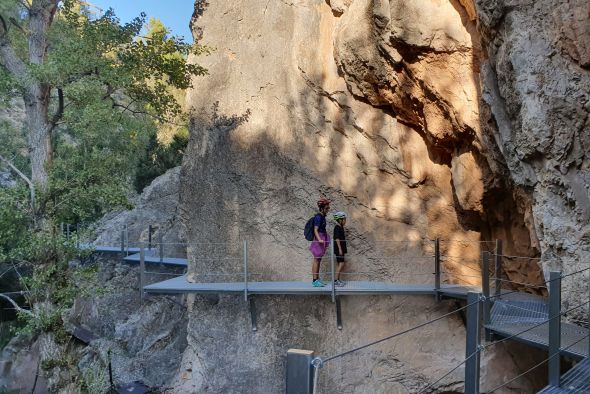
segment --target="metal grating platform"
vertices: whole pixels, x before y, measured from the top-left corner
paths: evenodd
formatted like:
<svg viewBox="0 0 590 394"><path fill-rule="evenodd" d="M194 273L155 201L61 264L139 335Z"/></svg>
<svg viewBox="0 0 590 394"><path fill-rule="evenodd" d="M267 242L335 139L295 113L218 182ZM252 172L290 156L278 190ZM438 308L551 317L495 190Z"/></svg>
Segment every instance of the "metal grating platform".
<svg viewBox="0 0 590 394"><path fill-rule="evenodd" d="M89 243L80 243L78 248L84 250L92 250L98 253L121 253L121 247L111 246L106 246L96 245ZM124 249L124 253L139 253L140 248L136 247L129 247Z"/></svg>
<svg viewBox="0 0 590 394"><path fill-rule="evenodd" d="M561 377L560 382L560 387L549 386L539 392L539 394L551 394L590 393L590 358L586 358L577 364Z"/></svg>
<svg viewBox="0 0 590 394"><path fill-rule="evenodd" d="M164 257L160 261L160 257L154 254L150 253L146 253L144 257L145 263L152 264L158 264L178 266L182 266L187 267L188 265L188 260L183 258L178 258ZM132 263L140 263L140 254L133 254L125 257L124 261Z"/></svg>
<svg viewBox="0 0 590 394"><path fill-rule="evenodd" d="M192 293L243 294L245 290L245 282L192 283L187 281L186 276L182 276L146 286L144 290L149 293L165 293L169 294L180 293ZM336 295L366 295L389 294L412 295L435 295L436 292L432 284L399 284L380 282L358 281L348 281L345 286L336 288ZM331 283L323 287L313 287L311 281L277 281L275 282L248 282L247 287L248 294L330 295L332 291ZM451 297L466 298L467 292L475 290L471 287L455 285L442 285L439 294Z"/></svg>
<svg viewBox="0 0 590 394"><path fill-rule="evenodd" d="M516 335L512 340L524 343L531 346L546 350L548 349L549 325L543 322L547 321L549 316L547 304L543 298L522 293L516 293L495 302L492 308L490 323L486 327L499 337L509 337ZM587 329L569 323L561 322L561 329L562 333L561 340L562 354L578 360L588 356L588 343L583 338L589 334Z"/></svg>

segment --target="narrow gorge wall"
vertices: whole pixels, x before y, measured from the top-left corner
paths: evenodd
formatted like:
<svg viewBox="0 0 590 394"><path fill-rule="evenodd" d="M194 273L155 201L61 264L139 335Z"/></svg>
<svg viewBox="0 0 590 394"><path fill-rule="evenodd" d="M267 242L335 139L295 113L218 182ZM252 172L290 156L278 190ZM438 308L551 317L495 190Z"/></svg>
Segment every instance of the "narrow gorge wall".
<svg viewBox="0 0 590 394"><path fill-rule="evenodd" d="M587 156L590 151L590 7L587 1L579 0L559 1L543 0L532 2L491 1L477 1L477 11L483 40L488 56L482 67L482 123L499 147L493 159L503 162L504 173L513 184L518 200L532 208L527 224L541 254L543 268L547 279L549 270L563 270L566 275L588 268L590 263L590 163ZM565 278L564 307L571 307L588 297L588 272Z"/></svg>
<svg viewBox="0 0 590 394"><path fill-rule="evenodd" d="M547 216L547 184L525 181L546 176L542 166L552 166L533 151L529 164L520 164L519 150L550 148L553 136L543 142L535 128L543 124L520 120L524 109L549 111L542 96L526 104L519 95L511 105L512 88L538 67L552 68L535 56L526 64L515 62L524 74L517 74L508 60L527 52L526 37L538 33L512 17L520 12L529 23L552 5L502 5L497 2L369 0L293 1L246 0L232 3L196 1L192 27L198 41L216 48L212 55L195 59L210 71L209 77L196 79L187 100L191 108L191 137L181 174L181 214L189 244L189 280L200 281L213 272L229 277L240 272L241 241L248 238L251 270L266 280L309 280L311 259L301 232L306 219L313 213L315 201L322 193L334 201L333 208L348 212L351 250L350 270L369 272L383 280L428 281L432 268L430 239L442 238L448 282L477 283L480 253L495 237L505 240L505 253L533 258L505 260L507 277L525 283L543 283L538 253L552 248L540 216ZM194 392L282 392L284 381L284 354L289 347L310 348L322 355L333 354L448 312L454 305L417 297L363 297L343 299L344 330L336 330L334 308L327 299L286 297L257 297L259 331L251 333L246 305L240 297L197 297L190 305L188 344L176 389ZM407 336L346 358L322 371L322 392L416 392L464 358L464 327L459 315ZM521 353L516 363L507 348L499 347L484 357L484 390L527 368ZM460 370L437 385L440 390L452 392L462 388L462 374ZM513 392L530 392L543 381L530 375L512 385ZM559 54L583 83L583 63ZM570 148L576 155L569 168L587 166L583 151ZM391 255L425 256L417 259L383 259L379 251L386 247ZM560 216L567 218L568 200L554 198ZM562 49L583 57L586 52L567 43ZM530 141L517 129L528 123ZM535 74L539 84L554 85ZM579 34L579 28L559 34ZM516 40L520 46L505 47ZM558 226L549 232L557 237Z"/></svg>

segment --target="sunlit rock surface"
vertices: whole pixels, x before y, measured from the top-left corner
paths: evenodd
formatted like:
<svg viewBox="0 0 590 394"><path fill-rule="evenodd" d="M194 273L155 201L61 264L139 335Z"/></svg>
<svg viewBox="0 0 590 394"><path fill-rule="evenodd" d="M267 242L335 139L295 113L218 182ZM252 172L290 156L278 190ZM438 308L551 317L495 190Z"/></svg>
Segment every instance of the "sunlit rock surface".
<svg viewBox="0 0 590 394"><path fill-rule="evenodd" d="M189 246L189 280L198 281L213 273L240 281L242 240L248 239L250 271L260 280L310 280L311 258L301 231L321 193L334 201L332 209L349 213L350 270L369 273L350 278L422 283L432 281L432 239L441 237L448 283L478 283L480 252L492 248L494 238L505 239L504 253L535 257L538 252L530 193L512 185L493 126L479 120L493 112L487 106L481 114L481 65L488 62L476 24L475 5L467 1L373 1L361 0L272 2L251 0L239 3L197 2L192 26L196 39L216 49L210 56L194 59L209 69L210 76L196 79L187 101L192 111L190 141L180 177L180 208ZM290 347L311 349L325 357L409 327L452 310L454 304L417 297L352 297L343 299L344 330L336 330L334 307L326 297L256 297L259 332L252 333L244 297L195 298L189 305L188 346L175 387L177 391L212 392L283 392L285 352ZM464 326L458 314L407 336L343 358L323 368L319 384L323 392L418 392L464 359ZM517 374L530 360L520 359L517 367L511 352L501 347L485 356L484 387L491 387ZM506 261L506 274L513 280L540 283L542 274L537 260ZM450 392L462 390L463 372L459 369L435 387ZM514 383L513 392L532 392L543 381L532 374Z"/></svg>

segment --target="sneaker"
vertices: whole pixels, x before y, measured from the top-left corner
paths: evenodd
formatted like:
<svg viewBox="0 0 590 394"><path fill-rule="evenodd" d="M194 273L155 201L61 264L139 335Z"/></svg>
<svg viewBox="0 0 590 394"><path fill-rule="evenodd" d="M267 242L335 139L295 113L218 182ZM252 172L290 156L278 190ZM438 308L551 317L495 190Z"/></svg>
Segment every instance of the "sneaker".
<svg viewBox="0 0 590 394"><path fill-rule="evenodd" d="M345 284L346 283L340 280L338 278L334 283L335 286L338 287L343 287Z"/></svg>
<svg viewBox="0 0 590 394"><path fill-rule="evenodd" d="M317 279L313 281L312 284L313 287L323 287L326 285L318 279Z"/></svg>

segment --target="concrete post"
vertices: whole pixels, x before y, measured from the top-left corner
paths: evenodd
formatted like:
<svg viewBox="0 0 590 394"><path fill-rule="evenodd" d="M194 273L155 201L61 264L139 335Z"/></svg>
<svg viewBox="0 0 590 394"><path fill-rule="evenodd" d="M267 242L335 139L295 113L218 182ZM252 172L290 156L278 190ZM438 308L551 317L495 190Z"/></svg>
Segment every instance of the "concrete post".
<svg viewBox="0 0 590 394"><path fill-rule="evenodd" d="M312 364L314 353L313 351L296 349L289 349L287 353L286 394L313 394L313 376L314 374Z"/></svg>
<svg viewBox="0 0 590 394"><path fill-rule="evenodd" d="M561 335L561 272L550 271L549 298L549 359L548 363L549 385L559 387L560 381L560 359Z"/></svg>

